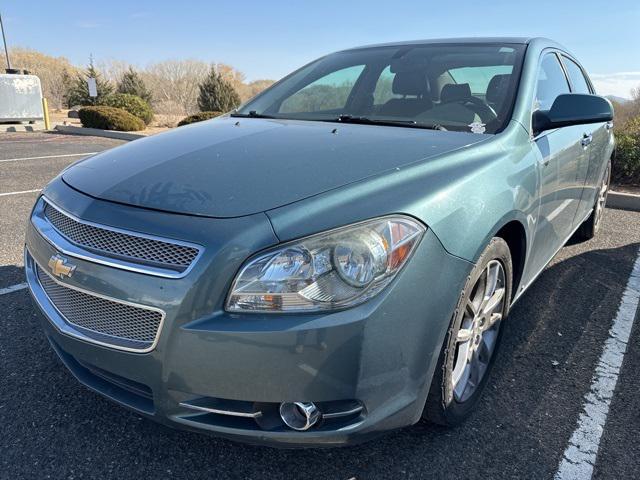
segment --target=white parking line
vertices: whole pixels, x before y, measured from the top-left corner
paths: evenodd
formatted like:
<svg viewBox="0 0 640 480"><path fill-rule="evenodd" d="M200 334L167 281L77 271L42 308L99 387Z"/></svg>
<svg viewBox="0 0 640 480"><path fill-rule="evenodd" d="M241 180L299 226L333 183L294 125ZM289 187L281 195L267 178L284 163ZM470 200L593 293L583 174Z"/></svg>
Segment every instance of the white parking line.
<svg viewBox="0 0 640 480"><path fill-rule="evenodd" d="M54 155L43 156L31 157L16 158L6 159L0 159L0 163L17 161L34 160L42 159L59 158L71 157L82 156L86 156L96 154L100 152L87 152L85 153L68 154Z"/></svg>
<svg viewBox="0 0 640 480"><path fill-rule="evenodd" d="M21 283L19 284L14 285L4 288L0 289L0 295L8 294L17 291L27 288L27 283Z"/></svg>
<svg viewBox="0 0 640 480"><path fill-rule="evenodd" d="M555 476L555 480L591 480L601 438L629 340L640 298L640 251L639 251L625 290L615 319L611 328L593 378L590 390L585 396L583 402L583 411L580 415L577 428L572 435Z"/></svg>
<svg viewBox="0 0 640 480"><path fill-rule="evenodd" d="M18 191L14 192L0 193L0 197L6 196L23 194L30 193L40 192L42 190L40 189L35 189L33 190Z"/></svg>

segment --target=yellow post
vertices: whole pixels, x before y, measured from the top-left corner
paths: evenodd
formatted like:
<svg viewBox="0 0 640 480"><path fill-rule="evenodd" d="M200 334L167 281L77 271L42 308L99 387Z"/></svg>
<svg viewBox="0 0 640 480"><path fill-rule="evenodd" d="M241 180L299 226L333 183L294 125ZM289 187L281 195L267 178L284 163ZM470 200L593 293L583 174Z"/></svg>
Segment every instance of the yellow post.
<svg viewBox="0 0 640 480"><path fill-rule="evenodd" d="M48 130L50 129L50 122L47 99L43 97L42 100L43 109L44 117L45 129Z"/></svg>

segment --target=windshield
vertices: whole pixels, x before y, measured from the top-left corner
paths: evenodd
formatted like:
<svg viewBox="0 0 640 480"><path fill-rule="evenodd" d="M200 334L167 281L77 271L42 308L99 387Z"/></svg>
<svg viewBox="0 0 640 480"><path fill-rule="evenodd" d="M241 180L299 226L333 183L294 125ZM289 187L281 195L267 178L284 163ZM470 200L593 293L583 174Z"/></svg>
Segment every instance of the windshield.
<svg viewBox="0 0 640 480"><path fill-rule="evenodd" d="M289 119L379 124L398 126L432 128L490 134L500 132L510 120L525 46L516 44L423 44L365 48L335 53L322 58L293 73L240 108L235 115L260 116Z"/></svg>

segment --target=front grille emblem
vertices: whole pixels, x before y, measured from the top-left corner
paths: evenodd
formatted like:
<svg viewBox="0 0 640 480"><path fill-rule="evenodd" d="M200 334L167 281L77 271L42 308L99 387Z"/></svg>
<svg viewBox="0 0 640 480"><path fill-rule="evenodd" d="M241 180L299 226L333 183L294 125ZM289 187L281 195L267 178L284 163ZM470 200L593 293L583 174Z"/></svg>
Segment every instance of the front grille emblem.
<svg viewBox="0 0 640 480"><path fill-rule="evenodd" d="M67 277L71 277L75 270L77 266L71 264L63 257L59 255L55 254L49 260L48 264L54 276L57 276L61 278Z"/></svg>

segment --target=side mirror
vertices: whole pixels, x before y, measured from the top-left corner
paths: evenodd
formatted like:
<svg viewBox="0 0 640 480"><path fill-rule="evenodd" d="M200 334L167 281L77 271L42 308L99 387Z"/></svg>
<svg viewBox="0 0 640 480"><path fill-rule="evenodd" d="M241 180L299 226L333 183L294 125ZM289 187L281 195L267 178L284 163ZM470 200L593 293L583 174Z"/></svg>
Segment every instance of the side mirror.
<svg viewBox="0 0 640 480"><path fill-rule="evenodd" d="M610 102L605 98L597 95L581 94L562 94L557 97L550 110L539 110L534 112L532 120L533 132L538 133L548 130L572 125L587 124L606 122L613 120L613 108Z"/></svg>

